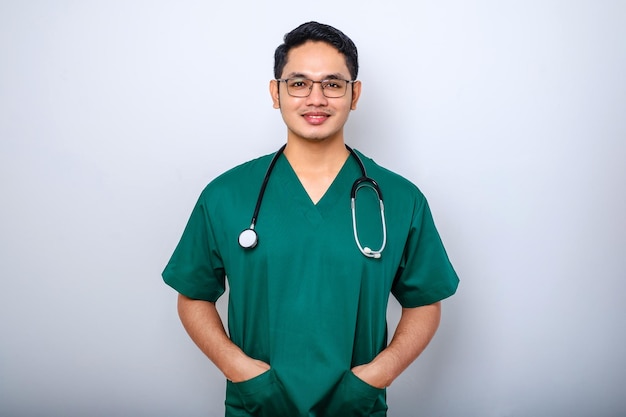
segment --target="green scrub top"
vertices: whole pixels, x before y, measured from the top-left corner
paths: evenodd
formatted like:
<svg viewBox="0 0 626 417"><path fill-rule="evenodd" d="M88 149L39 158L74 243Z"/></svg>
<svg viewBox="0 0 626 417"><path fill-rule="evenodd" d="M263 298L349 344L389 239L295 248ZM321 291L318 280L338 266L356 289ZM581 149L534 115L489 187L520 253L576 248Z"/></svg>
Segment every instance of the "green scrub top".
<svg viewBox="0 0 626 417"><path fill-rule="evenodd" d="M339 416L386 416L385 390L370 386L352 374L351 368L371 361L387 344L386 314L389 294L393 294L404 308L433 304L453 294L459 282L435 228L426 200L420 191L409 181L381 167L359 153L370 177L378 183L383 194L387 231L387 243L380 259L367 258L359 250L354 239L350 200L351 186L362 174L354 158L349 157L326 193L317 204L313 204L284 155L279 157L269 180L256 225L260 243L253 249L242 249L238 243L239 233L250 225L250 218L272 155L267 155L234 168L215 179L204 189L193 211L180 241L163 273L165 282L187 297L215 302L223 294L227 278L229 287L228 328L230 337L248 356L268 362L272 369L254 379L239 383L227 382L226 416L318 417ZM356 206L358 233L362 245L378 250L382 241L382 226L378 198L370 188L363 188L358 192Z"/></svg>

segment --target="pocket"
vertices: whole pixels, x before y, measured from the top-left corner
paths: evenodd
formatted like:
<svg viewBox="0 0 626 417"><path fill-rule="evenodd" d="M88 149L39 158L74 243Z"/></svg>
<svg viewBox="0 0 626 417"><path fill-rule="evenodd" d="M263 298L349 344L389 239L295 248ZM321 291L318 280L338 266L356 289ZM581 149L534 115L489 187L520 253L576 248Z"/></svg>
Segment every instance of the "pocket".
<svg viewBox="0 0 626 417"><path fill-rule="evenodd" d="M253 416L258 417L293 417L298 415L297 409L287 394L282 384L276 375L274 370L271 367L269 370L249 380L237 383L228 382L237 393L245 410Z"/></svg>
<svg viewBox="0 0 626 417"><path fill-rule="evenodd" d="M370 416L376 402L380 395L384 394L385 390L370 385L356 376L351 370L346 371L325 405L320 404L324 410L318 415L330 417L363 417Z"/></svg>

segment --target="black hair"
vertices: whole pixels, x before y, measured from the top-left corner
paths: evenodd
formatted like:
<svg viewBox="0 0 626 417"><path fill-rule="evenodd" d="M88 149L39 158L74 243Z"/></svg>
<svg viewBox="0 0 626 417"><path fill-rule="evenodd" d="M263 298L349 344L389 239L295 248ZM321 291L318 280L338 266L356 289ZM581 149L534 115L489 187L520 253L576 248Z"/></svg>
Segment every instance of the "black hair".
<svg viewBox="0 0 626 417"><path fill-rule="evenodd" d="M287 61L288 52L293 48L301 45L309 41L319 41L324 42L334 47L345 56L346 65L350 73L352 80L356 80L358 72L358 55L356 46L351 39L339 30L331 26L312 21L301 25L284 36L284 43L277 47L274 56L274 75L276 79L280 78Z"/></svg>

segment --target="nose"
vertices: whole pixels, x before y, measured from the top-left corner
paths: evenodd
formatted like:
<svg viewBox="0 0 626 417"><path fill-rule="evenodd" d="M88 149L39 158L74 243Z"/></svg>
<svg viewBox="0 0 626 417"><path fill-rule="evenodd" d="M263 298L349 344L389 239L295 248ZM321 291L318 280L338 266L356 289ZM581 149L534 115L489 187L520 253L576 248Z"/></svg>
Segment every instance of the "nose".
<svg viewBox="0 0 626 417"><path fill-rule="evenodd" d="M314 82L309 96L307 98L307 104L319 106L327 104L327 99L324 95L322 85L320 82Z"/></svg>

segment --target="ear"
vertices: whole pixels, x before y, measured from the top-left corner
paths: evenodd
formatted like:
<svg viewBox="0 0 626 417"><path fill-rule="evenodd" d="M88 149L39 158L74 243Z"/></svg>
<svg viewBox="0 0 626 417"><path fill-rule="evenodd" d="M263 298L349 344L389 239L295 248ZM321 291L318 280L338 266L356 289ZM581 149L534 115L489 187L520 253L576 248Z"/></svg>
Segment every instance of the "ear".
<svg viewBox="0 0 626 417"><path fill-rule="evenodd" d="M280 109L279 87L279 82L276 80L271 80L270 83L269 88L272 99L273 104L273 108L278 109Z"/></svg>
<svg viewBox="0 0 626 417"><path fill-rule="evenodd" d="M355 81L352 85L351 111L352 110L356 110L358 101L361 93L361 90L362 86L361 81Z"/></svg>

